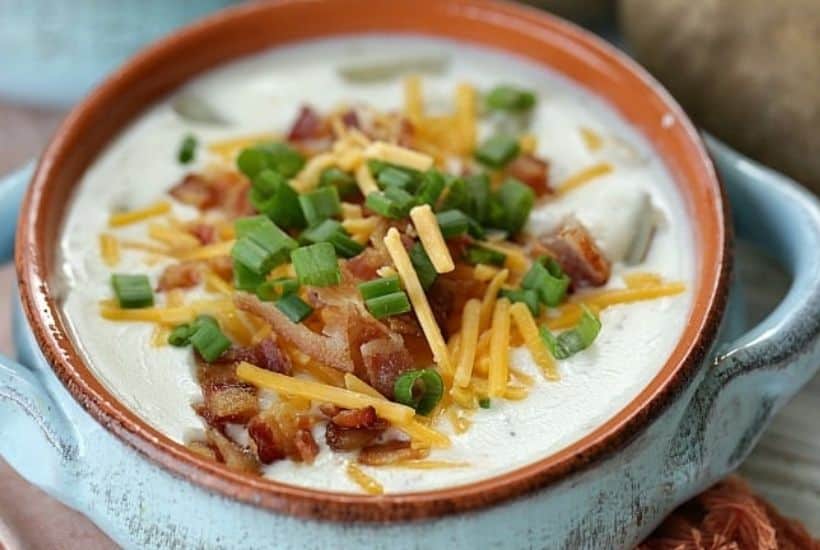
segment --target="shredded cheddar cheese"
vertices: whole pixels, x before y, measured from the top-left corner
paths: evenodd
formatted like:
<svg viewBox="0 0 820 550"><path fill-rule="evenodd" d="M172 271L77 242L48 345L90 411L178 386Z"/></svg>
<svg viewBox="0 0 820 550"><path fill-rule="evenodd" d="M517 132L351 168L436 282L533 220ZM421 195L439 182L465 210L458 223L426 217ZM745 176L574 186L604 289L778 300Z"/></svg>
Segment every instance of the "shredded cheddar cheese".
<svg viewBox="0 0 820 550"><path fill-rule="evenodd" d="M456 123L457 135L459 139L459 152L465 155L470 154L475 147L477 130L476 127L476 91L474 87L466 83L461 83L456 87L455 100L455 111L454 118Z"/></svg>
<svg viewBox="0 0 820 550"><path fill-rule="evenodd" d="M461 336L459 342L459 355L454 378L454 386L465 387L469 385L475 360L479 329L481 302L477 299L470 299L465 305L463 310Z"/></svg>
<svg viewBox="0 0 820 550"><path fill-rule="evenodd" d="M603 139L600 134L590 128L582 127L580 131L581 136L588 150L594 152L600 149L603 145Z"/></svg>
<svg viewBox="0 0 820 550"><path fill-rule="evenodd" d="M103 318L115 321L136 321L158 323L173 325L181 324L191 320L194 316L194 312L193 308L185 306L177 307L153 307L137 309L123 309L114 305L103 303L100 308L100 313Z"/></svg>
<svg viewBox="0 0 820 550"><path fill-rule="evenodd" d="M430 205L424 204L410 209L410 215L423 247L435 269L437 273L446 273L455 270L455 265L444 238L441 232L440 227Z"/></svg>
<svg viewBox="0 0 820 550"><path fill-rule="evenodd" d="M482 330L488 326L490 321L491 316L496 303L497 295L505 282L509 274L508 269L503 269L494 276L485 292L482 302L480 312L480 329Z"/></svg>
<svg viewBox="0 0 820 550"><path fill-rule="evenodd" d="M104 262L107 266L112 267L116 266L120 260L120 247L119 242L115 236L107 233L102 233L99 238L100 248L100 252Z"/></svg>
<svg viewBox="0 0 820 550"><path fill-rule="evenodd" d="M399 275L433 354L434 360L443 371L451 372L451 366L447 351L447 347L441 332L408 254L402 242L397 228L391 228L384 239L384 243Z"/></svg>
<svg viewBox="0 0 820 550"><path fill-rule="evenodd" d="M353 462L349 462L346 469L348 477L353 481L365 492L371 495L380 495L384 493L383 486L377 481L366 473Z"/></svg>
<svg viewBox="0 0 820 550"><path fill-rule="evenodd" d="M143 221L149 218L168 213L171 209L171 204L166 201L160 201L144 208L130 211L111 214L109 218L109 227L120 227Z"/></svg>
<svg viewBox="0 0 820 550"><path fill-rule="evenodd" d="M280 138L280 135L273 133L259 133L221 141L214 142L208 145L208 150L225 161L230 162L242 149L265 142L273 141Z"/></svg>
<svg viewBox="0 0 820 550"><path fill-rule="evenodd" d="M361 164L356 171L355 176L356 182L363 196L367 197L371 193L380 191L372 175L367 164Z"/></svg>
<svg viewBox="0 0 820 550"><path fill-rule="evenodd" d="M538 328L532 315L529 309L524 303L519 302L514 304L510 308L510 314L515 324L516 328L523 338L526 346L530 352L535 362L542 370L546 378L552 380L559 379L554 359L553 359L540 336Z"/></svg>
<svg viewBox="0 0 820 550"><path fill-rule="evenodd" d="M421 120L424 115L424 107L421 78L417 75L407 77L404 81L404 113L412 122L416 123Z"/></svg>
<svg viewBox="0 0 820 550"><path fill-rule="evenodd" d="M176 250L187 250L201 246L197 238L190 234L170 226L158 224L150 224L148 232L150 237Z"/></svg>
<svg viewBox="0 0 820 550"><path fill-rule="evenodd" d="M559 194L564 194L584 185L594 179L609 174L615 169L610 163L602 162L593 165L571 176L558 186L557 190Z"/></svg>
<svg viewBox="0 0 820 550"><path fill-rule="evenodd" d="M184 252L179 255L179 260L201 260L219 257L229 255L233 246L236 242L232 240L202 246L190 251Z"/></svg>
<svg viewBox="0 0 820 550"><path fill-rule="evenodd" d="M499 397L504 394L509 376L509 350L510 328L510 302L505 298L500 298L496 303L493 312L490 343L490 367L488 375L488 396L493 397Z"/></svg>
<svg viewBox="0 0 820 550"><path fill-rule="evenodd" d="M322 172L336 164L336 156L332 153L322 153L310 158L296 177L292 180L291 185L297 192L302 193L308 192L317 186Z"/></svg>
<svg viewBox="0 0 820 550"><path fill-rule="evenodd" d="M374 142L366 148L364 154L367 159L377 159L388 163L406 167L421 171L425 171L433 166L433 158L428 155L396 145L384 142Z"/></svg>

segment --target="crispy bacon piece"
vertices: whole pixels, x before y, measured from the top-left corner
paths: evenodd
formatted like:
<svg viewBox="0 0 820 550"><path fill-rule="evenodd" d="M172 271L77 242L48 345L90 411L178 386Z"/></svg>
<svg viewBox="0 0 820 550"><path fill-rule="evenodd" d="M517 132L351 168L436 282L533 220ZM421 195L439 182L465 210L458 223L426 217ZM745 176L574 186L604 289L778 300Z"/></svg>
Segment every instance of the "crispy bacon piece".
<svg viewBox="0 0 820 550"><path fill-rule="evenodd" d="M351 109L346 111L341 117L341 121L346 128L361 129L361 123L357 114L356 111Z"/></svg>
<svg viewBox="0 0 820 550"><path fill-rule="evenodd" d="M337 336L331 337L318 334L312 331L303 324L294 323L272 305L261 302L258 298L246 293L238 293L235 298L235 303L238 308L258 316L262 318L271 325L277 335L312 358L324 364L345 372L353 372L354 364L347 345L343 337Z"/></svg>
<svg viewBox="0 0 820 550"><path fill-rule="evenodd" d="M575 287L588 286L601 286L606 283L610 275L611 266L609 261L595 243L592 237L583 225L573 220L565 225L555 233L542 238L541 243L554 257L571 279Z"/></svg>
<svg viewBox="0 0 820 550"><path fill-rule="evenodd" d="M367 248L360 254L344 262L343 263L345 271L358 281L364 281L373 279L378 277L377 270L385 265L389 265L390 261L386 251L373 248Z"/></svg>
<svg viewBox="0 0 820 550"><path fill-rule="evenodd" d="M215 241L216 233L216 228L210 224L199 222L188 227L188 232L196 238L198 239L201 244L205 245L213 243Z"/></svg>
<svg viewBox="0 0 820 550"><path fill-rule="evenodd" d="M311 107L307 105L303 105L300 110L288 133L287 137L288 141L300 141L321 139L330 135L330 130L325 120Z"/></svg>
<svg viewBox="0 0 820 550"><path fill-rule="evenodd" d="M423 337L423 333L419 324L414 314L412 312L403 314L391 316L385 319L385 322L390 331L403 336L418 337Z"/></svg>
<svg viewBox="0 0 820 550"><path fill-rule="evenodd" d="M201 210L205 210L213 207L217 205L219 200L218 194L214 186L202 174L189 173L169 191L172 196L181 202L195 207Z"/></svg>
<svg viewBox="0 0 820 550"><path fill-rule="evenodd" d="M186 444L187 448L196 454L200 456L214 461L218 460L217 453L213 446L206 442L202 441L191 441Z"/></svg>
<svg viewBox="0 0 820 550"><path fill-rule="evenodd" d="M377 390L388 398L393 398L393 387L396 379L403 373L412 369L414 365L413 360L409 352L403 344L401 337L393 334L391 337L372 340L365 343L360 348L363 366L370 384Z"/></svg>
<svg viewBox="0 0 820 550"><path fill-rule="evenodd" d="M189 288L195 286L201 282L202 276L199 263L194 261L187 261L170 265L166 267L160 276L157 288L158 291L163 292L178 288Z"/></svg>
<svg viewBox="0 0 820 550"><path fill-rule="evenodd" d="M209 425L220 426L227 422L245 423L258 413L258 404L256 388L239 380L236 376L234 364L208 364L196 353L198 365L198 378L203 394L203 401L194 406L197 413L204 418Z"/></svg>
<svg viewBox="0 0 820 550"><path fill-rule="evenodd" d="M274 415L269 413L263 413L252 418L247 426L249 436L254 443L257 456L262 464L268 464L287 457L287 442L280 426Z"/></svg>
<svg viewBox="0 0 820 550"><path fill-rule="evenodd" d="M370 428L376 426L379 420L375 410L371 405L366 407L355 409L345 409L338 412L331 418L331 422L340 427L349 429L358 428Z"/></svg>
<svg viewBox="0 0 820 550"><path fill-rule="evenodd" d="M396 440L380 444L369 446L362 449L357 459L359 463L374 466L382 466L396 463L404 460L408 460L424 458L430 452L425 449L413 449L409 442Z"/></svg>
<svg viewBox="0 0 820 550"><path fill-rule="evenodd" d="M330 448L335 451L352 451L366 446L374 442L385 430L381 428L374 428L346 429L338 426L332 422L328 422L326 426L325 437L325 441Z"/></svg>
<svg viewBox="0 0 820 550"><path fill-rule="evenodd" d="M235 471L246 473L257 473L259 469L259 464L256 458L250 450L241 447L229 439L219 431L213 428L208 428L207 433L208 441L215 447L222 462L229 468Z"/></svg>
<svg viewBox="0 0 820 550"><path fill-rule="evenodd" d="M294 442L295 447L302 462L309 463L309 464L313 462L318 454L319 448L310 430L300 428L297 430Z"/></svg>
<svg viewBox="0 0 820 550"><path fill-rule="evenodd" d="M235 346L228 349L221 355L217 361L219 363L236 363L244 361L263 369L288 375L292 374L292 364L289 357L283 352L272 338L266 338L254 345L246 347L241 347Z"/></svg>
<svg viewBox="0 0 820 550"><path fill-rule="evenodd" d="M229 256L219 256L207 260L207 266L219 277L226 281L232 281L233 277L233 259Z"/></svg>
<svg viewBox="0 0 820 550"><path fill-rule="evenodd" d="M329 419L333 418L337 414L343 410L345 410L335 404L329 403L321 403L318 407L321 413Z"/></svg>
<svg viewBox="0 0 820 550"><path fill-rule="evenodd" d="M549 194L553 192L549 185L549 164L545 161L531 154L523 154L518 157L506 167L506 174L522 182L531 187L538 197Z"/></svg>

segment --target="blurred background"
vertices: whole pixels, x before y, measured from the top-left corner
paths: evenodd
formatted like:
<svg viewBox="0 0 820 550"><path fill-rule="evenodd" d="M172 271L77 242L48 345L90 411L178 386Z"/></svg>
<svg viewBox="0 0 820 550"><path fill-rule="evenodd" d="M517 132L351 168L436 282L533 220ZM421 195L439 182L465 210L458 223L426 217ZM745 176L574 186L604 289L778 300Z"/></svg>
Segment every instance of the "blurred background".
<svg viewBox="0 0 820 550"><path fill-rule="evenodd" d="M820 0L530 0L528 4L572 20L601 35L631 54L671 91L697 125L744 153L820 193ZM0 0L0 176L17 168L38 155L69 108L97 82L141 46L200 16L238 2L234 0L72 0ZM787 516L798 518L814 536L820 537L820 443L816 423L820 378L814 380L777 418L740 472L753 488ZM108 548L114 545L88 521L26 483L0 459L0 548ZM761 316L787 288L788 278L775 266L740 273L770 290L763 296L751 296L752 308ZM13 356L8 317L14 278L11 266L0 267L0 353Z"/></svg>

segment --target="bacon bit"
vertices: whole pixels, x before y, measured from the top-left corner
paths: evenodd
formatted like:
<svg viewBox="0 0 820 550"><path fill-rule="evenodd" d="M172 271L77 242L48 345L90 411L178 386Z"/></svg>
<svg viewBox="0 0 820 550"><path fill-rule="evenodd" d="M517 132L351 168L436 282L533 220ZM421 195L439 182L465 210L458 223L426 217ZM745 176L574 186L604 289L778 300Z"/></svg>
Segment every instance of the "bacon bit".
<svg viewBox="0 0 820 550"><path fill-rule="evenodd" d="M344 410L340 407L334 404L330 403L321 403L319 406L319 411L329 419L333 418L335 415Z"/></svg>
<svg viewBox="0 0 820 550"><path fill-rule="evenodd" d="M233 280L233 259L229 256L221 256L217 257L211 258L206 261L209 268L218 276L222 279L229 282Z"/></svg>
<svg viewBox="0 0 820 550"><path fill-rule="evenodd" d="M330 448L335 451L352 451L366 446L372 443L384 433L384 428L343 428L332 422L328 422L326 426L325 437L325 441Z"/></svg>
<svg viewBox="0 0 820 550"><path fill-rule="evenodd" d="M338 370L351 373L354 369L354 364L344 338L323 336L312 331L303 324L294 323L272 305L261 302L258 298L246 293L238 293L235 297L235 303L239 309L249 312L262 318L270 324L276 334L310 357Z"/></svg>
<svg viewBox="0 0 820 550"><path fill-rule="evenodd" d="M300 110L287 135L288 141L299 141L319 139L330 136L330 129L327 124L313 108L307 105L303 105Z"/></svg>
<svg viewBox="0 0 820 550"><path fill-rule="evenodd" d="M418 337L423 337L423 333L419 324L415 316L411 313L402 314L391 316L384 320L390 331L403 336Z"/></svg>
<svg viewBox="0 0 820 550"><path fill-rule="evenodd" d="M250 450L242 448L214 428L207 429L207 436L208 440L216 449L222 462L230 469L236 471L246 473L257 473L259 469L259 464L257 460Z"/></svg>
<svg viewBox="0 0 820 550"><path fill-rule="evenodd" d="M401 461L418 459L426 457L429 452L429 449L412 449L410 442L396 440L363 448L359 454L357 459L359 463L374 466L383 466L393 464Z"/></svg>
<svg viewBox="0 0 820 550"><path fill-rule="evenodd" d="M206 442L200 441L191 441L186 444L186 447L194 453L204 458L216 461L218 459L216 450L212 446Z"/></svg>
<svg viewBox="0 0 820 550"><path fill-rule="evenodd" d="M239 385L235 386L217 386L203 387L204 401L194 406L196 411L209 425L218 426L228 422L243 423L247 421L258 413L258 404L255 389L247 386Z"/></svg>
<svg viewBox="0 0 820 550"><path fill-rule="evenodd" d="M600 250L585 227L575 220L563 226L557 233L541 238L541 243L554 257L571 279L575 287L590 285L595 286L601 286L606 283L610 275L611 264Z"/></svg>
<svg viewBox="0 0 820 550"><path fill-rule="evenodd" d="M201 210L211 208L218 203L218 198L214 188L204 176L190 173L186 175L181 182L172 187L169 192L171 196L183 203L196 207Z"/></svg>
<svg viewBox="0 0 820 550"><path fill-rule="evenodd" d="M517 179L531 187L538 197L554 193L549 184L549 164L545 161L531 154L522 154L506 167L506 173L507 175Z"/></svg>
<svg viewBox="0 0 820 550"><path fill-rule="evenodd" d="M199 263L194 261L187 261L170 265L166 267L160 276L157 288L157 291L162 292L178 288L189 288L195 286L201 282L202 275Z"/></svg>
<svg viewBox="0 0 820 550"><path fill-rule="evenodd" d="M453 310L457 286L452 280L441 277L437 277L427 293L428 302L437 323L441 329L444 338L449 338L449 333L448 320Z"/></svg>
<svg viewBox="0 0 820 550"><path fill-rule="evenodd" d="M414 141L416 131L414 126L409 119L402 117L399 126L398 134L396 138L396 143L403 147L412 148Z"/></svg>
<svg viewBox="0 0 820 550"><path fill-rule="evenodd" d="M287 446L283 432L277 420L273 414L267 413L263 413L252 418L247 426L249 436L254 443L257 455L260 461L264 464L269 464L287 457Z"/></svg>
<svg viewBox="0 0 820 550"><path fill-rule="evenodd" d="M290 358L285 354L281 350L274 339L269 337L262 340L256 344L248 347L233 347L224 352L217 361L217 363L229 363L233 364L245 361L263 369L288 375L292 374L292 366Z"/></svg>
<svg viewBox="0 0 820 550"><path fill-rule="evenodd" d="M347 110L341 117L341 121L345 128L353 128L361 130L361 124L357 113L353 110Z"/></svg>
<svg viewBox="0 0 820 550"><path fill-rule="evenodd" d="M297 429L296 436L294 443L295 447L302 462L312 464L319 452L319 448L313 436L311 431L304 429Z"/></svg>
<svg viewBox="0 0 820 550"><path fill-rule="evenodd" d="M392 337L376 339L363 344L360 348L364 369L367 375L367 381L378 391L389 398L393 398L393 387L397 378L403 373L412 369L414 365L412 357L404 345L400 336L396 335Z"/></svg>
<svg viewBox="0 0 820 550"><path fill-rule="evenodd" d="M358 409L343 409L331 417L331 422L339 427L348 429L361 428L372 428L380 421L374 408L371 406Z"/></svg>
<svg viewBox="0 0 820 550"><path fill-rule="evenodd" d="M212 224L203 223L199 222L192 225L188 228L188 232L199 240L200 243L204 245L215 243L216 229Z"/></svg>
<svg viewBox="0 0 820 550"><path fill-rule="evenodd" d="M389 257L385 251L372 248L367 248L360 254L344 262L343 265L346 272L357 281L366 281L378 277L377 270L385 265L389 265L390 261Z"/></svg>

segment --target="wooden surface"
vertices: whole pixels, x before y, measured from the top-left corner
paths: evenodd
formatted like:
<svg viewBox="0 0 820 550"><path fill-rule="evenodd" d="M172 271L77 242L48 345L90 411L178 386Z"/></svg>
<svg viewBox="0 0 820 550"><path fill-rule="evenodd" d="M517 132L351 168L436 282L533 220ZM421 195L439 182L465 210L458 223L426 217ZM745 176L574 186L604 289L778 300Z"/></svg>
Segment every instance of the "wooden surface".
<svg viewBox="0 0 820 550"><path fill-rule="evenodd" d="M741 472L763 496L769 499L786 515L800 519L815 536L820 536L820 422L818 418L818 403L820 399L820 376L818 376L777 417L751 456L742 467ZM0 542L10 550L19 548L82 549L113 548L113 543L84 517L60 504L23 480L0 459ZM10 171L38 153L61 118L62 113L10 105L0 102L0 174ZM761 313L770 307L772 299L785 289L785 277L774 269L743 273L752 285L770 289L768 297L752 292L753 308ZM0 353L13 356L9 325L10 295L13 284L13 271L9 265L0 268ZM742 250L744 258L755 254L752 250Z"/></svg>

